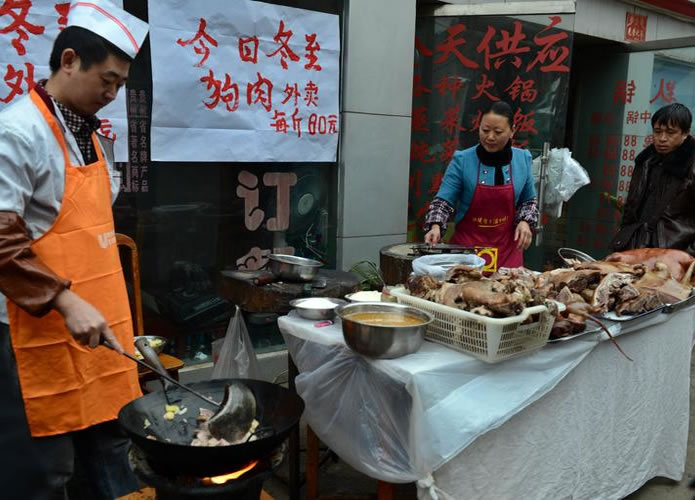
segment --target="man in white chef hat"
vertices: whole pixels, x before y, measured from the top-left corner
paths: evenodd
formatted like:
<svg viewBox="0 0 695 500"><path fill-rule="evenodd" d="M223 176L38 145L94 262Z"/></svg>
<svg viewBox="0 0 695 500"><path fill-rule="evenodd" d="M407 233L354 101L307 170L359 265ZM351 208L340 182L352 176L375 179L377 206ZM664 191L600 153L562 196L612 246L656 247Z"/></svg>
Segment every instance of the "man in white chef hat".
<svg viewBox="0 0 695 500"><path fill-rule="evenodd" d="M52 498L65 498L65 485L72 475L76 458L85 469L92 491L88 498L116 498L137 489L138 484L127 463L128 442L114 421L121 407L141 395L135 363L99 344L105 339L119 351L133 352L133 334L128 299L116 245L111 205L120 188L113 175L108 140L96 134L100 121L94 114L114 99L127 79L130 66L146 37L149 25L106 0L72 1L66 28L57 36L50 58L51 76L0 114L0 290L7 300L0 300L0 393L14 395L16 404L4 404L0 411L0 453L7 458L13 447L26 450L15 456L18 470L37 452L38 478L48 480ZM13 492L18 475L13 486L0 483L0 491ZM5 480L12 468L0 471Z"/></svg>

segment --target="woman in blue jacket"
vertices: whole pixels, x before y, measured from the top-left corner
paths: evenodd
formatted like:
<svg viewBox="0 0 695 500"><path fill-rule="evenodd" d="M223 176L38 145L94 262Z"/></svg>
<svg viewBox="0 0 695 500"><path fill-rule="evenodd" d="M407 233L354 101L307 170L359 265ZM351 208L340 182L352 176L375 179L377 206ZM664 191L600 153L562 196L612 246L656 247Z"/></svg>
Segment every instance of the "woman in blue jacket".
<svg viewBox="0 0 695 500"><path fill-rule="evenodd" d="M438 192L431 203L425 218L425 242L433 245L440 242L450 217L456 212L456 224L451 243L473 248L487 248L486 270L495 270L500 267L519 267L523 265L523 251L531 244L532 232L538 221L538 213L534 183L531 167L531 153L511 146L514 131L512 106L498 100L481 117L479 131L480 143L476 146L455 153L447 169Z"/></svg>

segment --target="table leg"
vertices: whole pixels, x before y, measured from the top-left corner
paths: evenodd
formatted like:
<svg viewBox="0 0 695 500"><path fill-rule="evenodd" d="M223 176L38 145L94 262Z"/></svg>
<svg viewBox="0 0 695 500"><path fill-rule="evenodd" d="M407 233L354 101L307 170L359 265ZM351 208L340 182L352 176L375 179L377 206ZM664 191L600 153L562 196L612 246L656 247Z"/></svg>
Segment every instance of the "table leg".
<svg viewBox="0 0 695 500"><path fill-rule="evenodd" d="M290 500L300 500L300 437L299 424L291 432L289 436L289 478ZM298 374L297 368L288 351L288 386L291 392L296 393L295 379Z"/></svg>
<svg viewBox="0 0 695 500"><path fill-rule="evenodd" d="M395 500L395 484L382 481L378 481L377 500Z"/></svg>
<svg viewBox="0 0 695 500"><path fill-rule="evenodd" d="M318 497L318 479L319 457L319 440L309 425L306 426L307 433L306 444L307 451L306 462L306 500L316 500Z"/></svg>

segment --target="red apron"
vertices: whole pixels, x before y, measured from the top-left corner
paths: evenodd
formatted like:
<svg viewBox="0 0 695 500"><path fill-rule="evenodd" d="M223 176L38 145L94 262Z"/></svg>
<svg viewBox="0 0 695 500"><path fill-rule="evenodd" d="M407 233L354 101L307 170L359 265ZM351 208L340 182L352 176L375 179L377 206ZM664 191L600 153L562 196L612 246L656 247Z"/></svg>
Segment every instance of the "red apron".
<svg viewBox="0 0 695 500"><path fill-rule="evenodd" d="M478 161L478 172L475 189L471 203L462 220L456 225L455 230L451 243L476 248L488 248L478 254L486 260L485 271L495 272L499 267L518 267L523 266L523 254L513 237L515 228L514 221L516 212L512 171L510 163L510 183L498 186L490 186L479 183L480 163Z"/></svg>

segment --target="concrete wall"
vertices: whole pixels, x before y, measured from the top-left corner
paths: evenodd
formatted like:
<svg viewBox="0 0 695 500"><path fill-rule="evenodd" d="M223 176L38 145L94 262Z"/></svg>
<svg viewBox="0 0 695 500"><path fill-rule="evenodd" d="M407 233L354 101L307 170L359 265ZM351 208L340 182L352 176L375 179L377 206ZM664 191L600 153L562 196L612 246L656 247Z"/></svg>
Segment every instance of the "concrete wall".
<svg viewBox="0 0 695 500"><path fill-rule="evenodd" d="M339 182L337 259L339 268L348 269L363 258L379 263L379 249L385 245L406 241L413 64L413 45L415 30L416 0L346 0L345 32L343 74L343 115Z"/></svg>

